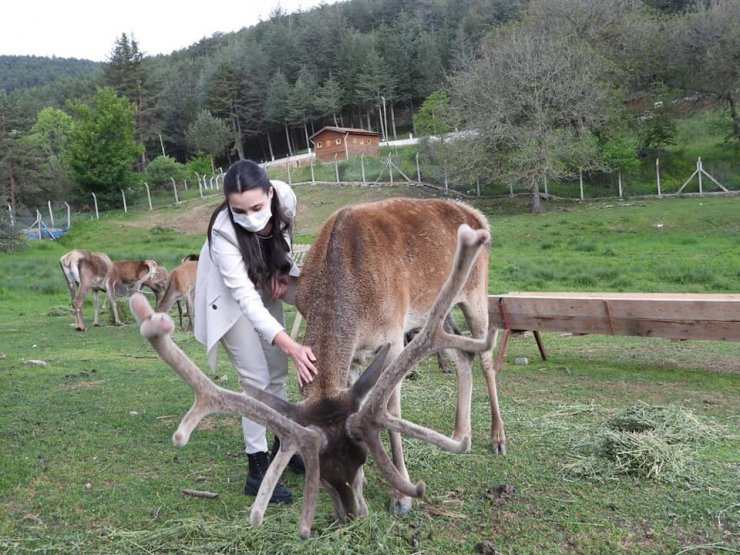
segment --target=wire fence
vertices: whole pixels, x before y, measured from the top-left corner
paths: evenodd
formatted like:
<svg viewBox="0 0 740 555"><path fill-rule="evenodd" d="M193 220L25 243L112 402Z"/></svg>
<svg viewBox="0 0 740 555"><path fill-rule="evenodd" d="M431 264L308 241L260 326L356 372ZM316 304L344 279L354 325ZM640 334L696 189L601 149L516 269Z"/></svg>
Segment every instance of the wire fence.
<svg viewBox="0 0 740 555"><path fill-rule="evenodd" d="M279 179L292 185L381 186L409 185L432 187L444 192L469 197L494 197L530 195L530 187L517 183L480 182L470 183L455 179L441 161L424 161L418 153L405 154L398 151L381 156L362 156L328 162L319 162L310 153L263 164L271 179ZM649 179L644 176L627 175L617 172L595 176L582 172L576 181L543 183L538 188L545 198L582 201L598 199L650 196L659 198L681 195L703 195L740 193L740 174L727 165L717 164L708 169L699 157L694 168L670 167L668 171L661 171L661 159L656 159L654 175ZM106 212L121 210L125 213L165 207L221 194L224 173L198 176L197 186L170 178L170 182L151 187L145 183L140 187L120 191L120 201L107 204ZM7 209L11 224L30 238L56 238L78 221L99 219L102 211L95 193L91 193L89 201L80 203L74 208L66 201L49 202L15 213L9 203Z"/></svg>

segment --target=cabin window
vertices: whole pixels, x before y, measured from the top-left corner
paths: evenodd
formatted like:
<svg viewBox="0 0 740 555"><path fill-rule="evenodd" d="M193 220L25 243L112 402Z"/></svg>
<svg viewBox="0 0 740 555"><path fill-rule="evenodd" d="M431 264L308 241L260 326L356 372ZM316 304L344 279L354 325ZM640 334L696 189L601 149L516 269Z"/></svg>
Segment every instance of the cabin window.
<svg viewBox="0 0 740 555"><path fill-rule="evenodd" d="M322 142L320 141L319 140L316 144L316 148L322 148Z"/></svg>
<svg viewBox="0 0 740 555"><path fill-rule="evenodd" d="M342 142L341 138L337 138L335 141L337 145L343 144L342 143Z"/></svg>

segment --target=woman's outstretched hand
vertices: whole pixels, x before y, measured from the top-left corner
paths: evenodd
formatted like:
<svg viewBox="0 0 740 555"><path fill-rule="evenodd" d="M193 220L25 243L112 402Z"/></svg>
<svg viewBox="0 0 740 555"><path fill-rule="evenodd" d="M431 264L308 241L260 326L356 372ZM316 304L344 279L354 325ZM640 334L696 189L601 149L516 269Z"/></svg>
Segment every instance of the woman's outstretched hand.
<svg viewBox="0 0 740 555"><path fill-rule="evenodd" d="M293 340L288 333L283 330L276 335L274 341L286 354L292 358L296 368L298 383L301 388L306 384L312 382L317 372L316 365L316 357L312 351L311 347L303 345Z"/></svg>

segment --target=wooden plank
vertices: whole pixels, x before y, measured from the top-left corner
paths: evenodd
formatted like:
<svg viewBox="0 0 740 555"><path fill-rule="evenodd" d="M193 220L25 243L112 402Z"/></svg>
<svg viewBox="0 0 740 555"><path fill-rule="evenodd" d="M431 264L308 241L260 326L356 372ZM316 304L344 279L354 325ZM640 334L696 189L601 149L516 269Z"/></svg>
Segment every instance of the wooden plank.
<svg viewBox="0 0 740 555"><path fill-rule="evenodd" d="M661 337L673 339L694 339L740 341L740 295L694 294L594 293L516 293L489 297L489 316L492 326L505 327L500 307L503 301L509 326L513 330L531 330Z"/></svg>

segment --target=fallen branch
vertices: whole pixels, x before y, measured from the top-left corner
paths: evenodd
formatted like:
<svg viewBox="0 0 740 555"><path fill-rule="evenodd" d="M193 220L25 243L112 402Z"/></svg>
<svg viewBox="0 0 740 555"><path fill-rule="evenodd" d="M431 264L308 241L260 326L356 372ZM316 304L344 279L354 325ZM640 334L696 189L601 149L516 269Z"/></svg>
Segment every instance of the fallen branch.
<svg viewBox="0 0 740 555"><path fill-rule="evenodd" d="M212 499L217 497L218 493L208 491L196 490L186 488L181 490L181 494L197 497Z"/></svg>

